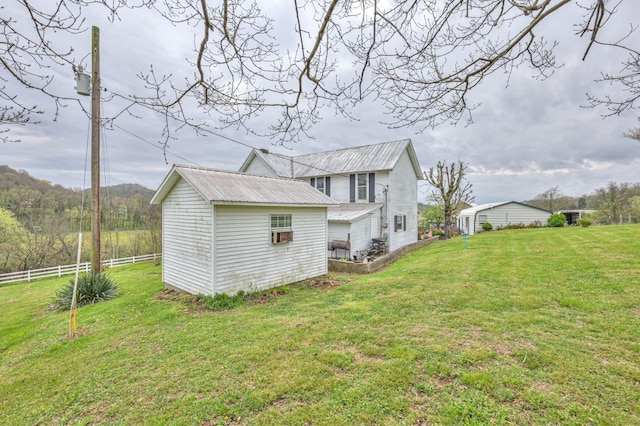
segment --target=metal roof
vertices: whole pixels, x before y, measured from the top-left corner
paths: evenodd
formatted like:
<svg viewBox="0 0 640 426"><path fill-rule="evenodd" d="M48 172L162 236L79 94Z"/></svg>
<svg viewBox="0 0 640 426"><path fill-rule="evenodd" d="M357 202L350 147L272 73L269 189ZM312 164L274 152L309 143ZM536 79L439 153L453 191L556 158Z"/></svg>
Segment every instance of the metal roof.
<svg viewBox="0 0 640 426"><path fill-rule="evenodd" d="M546 211L548 210L522 203L514 201L506 201L504 202L500 202L488 203L475 206L466 209L460 210L459 216L465 216L474 215L479 212L497 207L508 204L516 204L536 209Z"/></svg>
<svg viewBox="0 0 640 426"><path fill-rule="evenodd" d="M214 204L240 204L326 206L339 204L333 200L303 181L259 176L241 173L204 168L179 165L175 165L161 184L151 202L159 205L181 178L188 182L204 199Z"/></svg>
<svg viewBox="0 0 640 426"><path fill-rule="evenodd" d="M381 208L383 204L371 203L344 203L337 206L330 206L328 210L328 222L344 222L351 223Z"/></svg>
<svg viewBox="0 0 640 426"><path fill-rule="evenodd" d="M281 177L292 178L293 168L293 157L275 154L270 154L268 151L254 150L252 154L259 158L274 171L277 176ZM244 170L245 164L247 167L253 155L251 155L240 170Z"/></svg>
<svg viewBox="0 0 640 426"><path fill-rule="evenodd" d="M392 170L404 151L407 150L417 178L422 180L422 173L410 139L381 143L310 154L290 156L266 152L262 150L253 150L243 165L240 170L244 170L254 157L259 157L279 176L283 177L300 178L337 174Z"/></svg>

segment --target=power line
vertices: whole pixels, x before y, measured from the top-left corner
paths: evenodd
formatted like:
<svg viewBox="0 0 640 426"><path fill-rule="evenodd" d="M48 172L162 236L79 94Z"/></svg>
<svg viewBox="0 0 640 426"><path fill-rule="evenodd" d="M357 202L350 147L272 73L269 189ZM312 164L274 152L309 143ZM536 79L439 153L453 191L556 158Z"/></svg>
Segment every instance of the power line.
<svg viewBox="0 0 640 426"><path fill-rule="evenodd" d="M223 135L208 129L199 129L200 132L208 133L212 135L251 149L259 151L267 155L272 155L301 166L310 167L316 170L332 175L345 177L349 178L351 174L343 173L337 173L333 171L321 168L315 165L305 163L295 159L294 157L272 152L264 148L258 148L247 143L239 141L231 137ZM196 162L181 156L171 151L165 147L160 146L156 143L151 142L115 124L111 125L154 147L170 154L186 162L206 169L208 167L201 165ZM378 183L375 184L385 187L385 185ZM291 176L292 180L295 176Z"/></svg>
<svg viewBox="0 0 640 426"><path fill-rule="evenodd" d="M205 167L193 161L171 151L168 148L160 146L157 143L151 142L136 134L128 130L127 130L120 126L112 123L112 126L117 128L130 135L148 144L157 149L161 150L170 154L188 163L193 164L199 167Z"/></svg>

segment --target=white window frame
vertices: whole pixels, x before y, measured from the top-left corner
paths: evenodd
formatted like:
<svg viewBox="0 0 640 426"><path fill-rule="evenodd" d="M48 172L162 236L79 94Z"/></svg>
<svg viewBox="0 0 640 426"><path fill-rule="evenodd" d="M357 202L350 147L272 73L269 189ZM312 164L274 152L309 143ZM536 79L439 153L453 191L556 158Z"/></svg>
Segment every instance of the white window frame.
<svg viewBox="0 0 640 426"><path fill-rule="evenodd" d="M363 200L368 201L369 199L369 192L368 188L369 180L369 173L360 173L356 175L356 199L359 201Z"/></svg>
<svg viewBox="0 0 640 426"><path fill-rule="evenodd" d="M271 238L271 244L280 244L289 242L293 241L292 220L292 214L270 214L269 217L270 222Z"/></svg>

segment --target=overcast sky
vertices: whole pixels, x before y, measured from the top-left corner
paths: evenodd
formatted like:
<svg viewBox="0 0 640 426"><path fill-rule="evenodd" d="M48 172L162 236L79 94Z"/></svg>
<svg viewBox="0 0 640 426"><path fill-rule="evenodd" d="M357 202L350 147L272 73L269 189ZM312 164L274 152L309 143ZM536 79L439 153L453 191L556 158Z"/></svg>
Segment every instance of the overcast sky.
<svg viewBox="0 0 640 426"><path fill-rule="evenodd" d="M471 93L471 102L482 104L473 114L474 124L443 125L418 134L415 129L389 129L378 122L385 118L377 104L366 103L353 110L359 121L337 117L330 111L310 133L315 138L284 146L272 145L272 141L229 130L217 131L220 136L195 137L189 130L180 132L165 154L159 144L162 122L158 116L142 111L143 118L122 117L115 122L117 128L103 132L103 184L137 183L156 190L174 162L237 171L253 147L294 155L410 138L413 142L421 166L425 171L442 159L449 162L461 160L469 164L469 177L477 203L530 199L556 185L563 194L573 196L588 194L610 182L640 182L640 143L623 137L622 133L638 125L638 111L602 120L604 110L585 108L587 92L603 95L614 88L593 83L603 68L614 71L620 68L621 57L604 48L594 47L587 61L581 61L586 43L573 35L569 14L557 17L558 61L565 65L546 81L535 80L526 66L513 73L507 88L505 75L498 72ZM32 176L65 186L78 188L90 186L90 177L84 175L86 149L89 137L89 120L75 104L63 109L54 123L52 105L26 90L16 88L22 99L31 99L47 110L39 124L12 128L10 135L22 140L18 143L0 143L0 164L28 171ZM98 25L101 30L101 73L104 87L113 92L132 93L139 82L135 73L148 70L149 65L177 72L185 67L185 53L193 39L161 23L150 13L138 11L113 24L97 14L90 15L89 25ZM53 69L56 88L68 87L69 96L75 96L73 73L70 68ZM73 44L79 58L90 51L90 31L64 40ZM626 2L625 16L638 16L638 5ZM117 106L106 102L103 106L103 116L113 114ZM85 96L81 101L89 110L91 100ZM83 63L90 66L90 57Z"/></svg>

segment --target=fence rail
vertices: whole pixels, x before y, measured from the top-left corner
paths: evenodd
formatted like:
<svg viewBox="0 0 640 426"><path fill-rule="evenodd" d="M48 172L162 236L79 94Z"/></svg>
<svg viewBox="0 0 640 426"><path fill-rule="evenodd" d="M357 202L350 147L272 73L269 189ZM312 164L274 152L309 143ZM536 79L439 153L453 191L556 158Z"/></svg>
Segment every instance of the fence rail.
<svg viewBox="0 0 640 426"><path fill-rule="evenodd" d="M75 273L77 264L71 265L64 265L38 269L5 273L0 274L0 284L26 281L30 282L36 279L55 277L60 277L64 275ZM128 257L124 258L104 260L101 262L104 267L111 268L139 262L154 260L155 261L161 258L161 254L156 253L144 255ZM91 268L91 262L85 262L80 264L80 272L89 272Z"/></svg>

